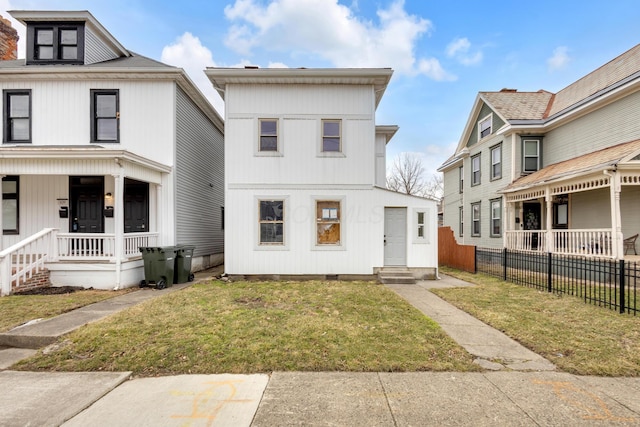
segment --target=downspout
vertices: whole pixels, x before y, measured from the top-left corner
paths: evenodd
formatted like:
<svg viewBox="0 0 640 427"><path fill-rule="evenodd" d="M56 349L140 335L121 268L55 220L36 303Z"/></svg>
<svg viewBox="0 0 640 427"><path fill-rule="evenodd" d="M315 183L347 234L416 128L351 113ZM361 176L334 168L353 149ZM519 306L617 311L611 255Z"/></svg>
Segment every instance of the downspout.
<svg viewBox="0 0 640 427"><path fill-rule="evenodd" d="M119 173L114 175L115 187L114 205L115 249L116 267L115 265L116 281L114 290L119 290L121 285L121 271L123 252L124 212L124 196L123 192L124 188L124 179L123 175L124 171L124 167L121 163L119 158L115 158L115 162L119 167Z"/></svg>
<svg viewBox="0 0 640 427"><path fill-rule="evenodd" d="M621 226L620 205L620 189L619 176L616 170L611 171L607 169L603 170L603 172L606 176L610 177L610 200L612 235L612 246L611 244L612 255L615 259L619 259L619 255L623 255Z"/></svg>

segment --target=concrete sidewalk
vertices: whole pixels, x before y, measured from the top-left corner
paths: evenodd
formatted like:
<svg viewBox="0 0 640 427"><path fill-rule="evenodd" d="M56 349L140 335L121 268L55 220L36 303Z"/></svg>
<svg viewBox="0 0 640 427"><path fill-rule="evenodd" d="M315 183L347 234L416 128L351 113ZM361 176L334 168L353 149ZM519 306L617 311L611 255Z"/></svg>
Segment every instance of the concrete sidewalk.
<svg viewBox="0 0 640 427"><path fill-rule="evenodd" d="M431 287L470 286L466 283L444 275L442 280L408 285L388 285L412 304L441 325L448 334L475 356L482 367L500 372L474 373L441 373L425 372L403 373L285 372L249 375L183 375L129 380L131 373L48 373L0 371L0 426L87 426L278 426L309 425L314 426L507 425L588 425L607 426L640 425L640 378L612 378L582 377L556 372L552 364L504 335L435 296L427 289ZM108 303L89 306L75 315L65 316L28 326L12 335L42 337L59 337L73 329L144 300L179 290L189 285L185 284L158 291L147 289L114 298ZM206 272L195 279L208 280ZM17 352L34 350L10 349Z"/></svg>

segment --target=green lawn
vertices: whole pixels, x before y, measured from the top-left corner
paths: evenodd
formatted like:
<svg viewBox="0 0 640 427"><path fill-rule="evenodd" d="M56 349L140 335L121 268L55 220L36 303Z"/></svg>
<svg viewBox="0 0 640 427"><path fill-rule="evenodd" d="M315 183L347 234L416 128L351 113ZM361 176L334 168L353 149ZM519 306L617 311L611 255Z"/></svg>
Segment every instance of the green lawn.
<svg viewBox="0 0 640 427"><path fill-rule="evenodd" d="M640 317L627 314L620 314L616 311L587 304L575 296L559 295L509 283L484 274L471 274L443 267L442 272L479 285L474 287L433 290L439 296L488 324L504 332L530 349L555 363L561 370L575 374L609 376L640 376Z"/></svg>
<svg viewBox="0 0 640 427"><path fill-rule="evenodd" d="M135 375L146 376L197 373L247 373L285 371L479 371L470 355L455 343L433 322L385 287L371 282L246 282L197 284L179 292L172 293L138 305L99 322L88 325L67 336L56 351L38 355L19 364L16 368L28 370L96 371L133 371Z"/></svg>

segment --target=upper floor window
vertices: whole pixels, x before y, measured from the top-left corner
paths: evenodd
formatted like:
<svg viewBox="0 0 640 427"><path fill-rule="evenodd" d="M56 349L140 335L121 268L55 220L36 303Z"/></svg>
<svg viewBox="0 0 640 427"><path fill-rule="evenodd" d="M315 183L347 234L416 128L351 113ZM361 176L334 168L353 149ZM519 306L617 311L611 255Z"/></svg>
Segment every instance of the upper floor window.
<svg viewBox="0 0 640 427"><path fill-rule="evenodd" d="M495 199L490 202L491 218L491 237L498 237L502 235L501 225L502 203L502 199Z"/></svg>
<svg viewBox="0 0 640 427"><path fill-rule="evenodd" d="M479 185L481 182L481 173L480 164L481 157L480 159L480 154L478 154L471 158L471 184L472 186Z"/></svg>
<svg viewBox="0 0 640 427"><path fill-rule="evenodd" d="M119 90L91 90L91 142L119 142Z"/></svg>
<svg viewBox="0 0 640 427"><path fill-rule="evenodd" d="M490 115L484 118L478 122L478 138L479 140L491 134L492 130L492 116L490 113Z"/></svg>
<svg viewBox="0 0 640 427"><path fill-rule="evenodd" d="M537 139L530 140L523 140L523 172L534 172L540 169L540 145L541 141Z"/></svg>
<svg viewBox="0 0 640 427"><path fill-rule="evenodd" d="M19 180L18 176L7 176L2 178L1 185L2 195L1 199L2 203L2 229L4 234L18 234L19 218Z"/></svg>
<svg viewBox="0 0 640 427"><path fill-rule="evenodd" d="M278 119L259 119L259 152L278 152Z"/></svg>
<svg viewBox="0 0 640 427"><path fill-rule="evenodd" d="M3 95L4 101L4 143L22 142L25 143L31 142L31 90L5 90Z"/></svg>
<svg viewBox="0 0 640 427"><path fill-rule="evenodd" d="M341 241L341 202L338 200L325 201L319 199L316 203L316 245L340 245Z"/></svg>
<svg viewBox="0 0 640 427"><path fill-rule="evenodd" d="M490 152L491 156L491 180L498 179L502 177L502 155L501 144L491 148Z"/></svg>
<svg viewBox="0 0 640 427"><path fill-rule="evenodd" d="M326 153L327 152L342 152L341 133L341 120L322 120L322 144L321 151Z"/></svg>
<svg viewBox="0 0 640 427"><path fill-rule="evenodd" d="M459 193L463 193L464 187L464 175L463 166L460 166L459 169Z"/></svg>
<svg viewBox="0 0 640 427"><path fill-rule="evenodd" d="M82 64L84 60L84 24L75 22L73 23L45 23L34 25L29 25L27 31L27 37L28 41L27 50L27 64L34 63L65 63Z"/></svg>
<svg viewBox="0 0 640 427"><path fill-rule="evenodd" d="M459 207L459 236L462 237L463 237L464 233L464 211L463 207Z"/></svg>

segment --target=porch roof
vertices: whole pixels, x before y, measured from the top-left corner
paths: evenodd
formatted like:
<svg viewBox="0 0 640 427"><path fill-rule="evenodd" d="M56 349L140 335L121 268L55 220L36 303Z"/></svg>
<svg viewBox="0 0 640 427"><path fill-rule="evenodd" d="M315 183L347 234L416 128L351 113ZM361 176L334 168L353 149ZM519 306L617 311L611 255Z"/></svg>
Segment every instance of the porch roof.
<svg viewBox="0 0 640 427"><path fill-rule="evenodd" d="M640 154L640 139L609 147L561 162L550 165L540 170L529 175L524 176L516 180L499 192L501 193L512 193L534 187L584 175L590 174L597 171L608 169L630 160Z"/></svg>

